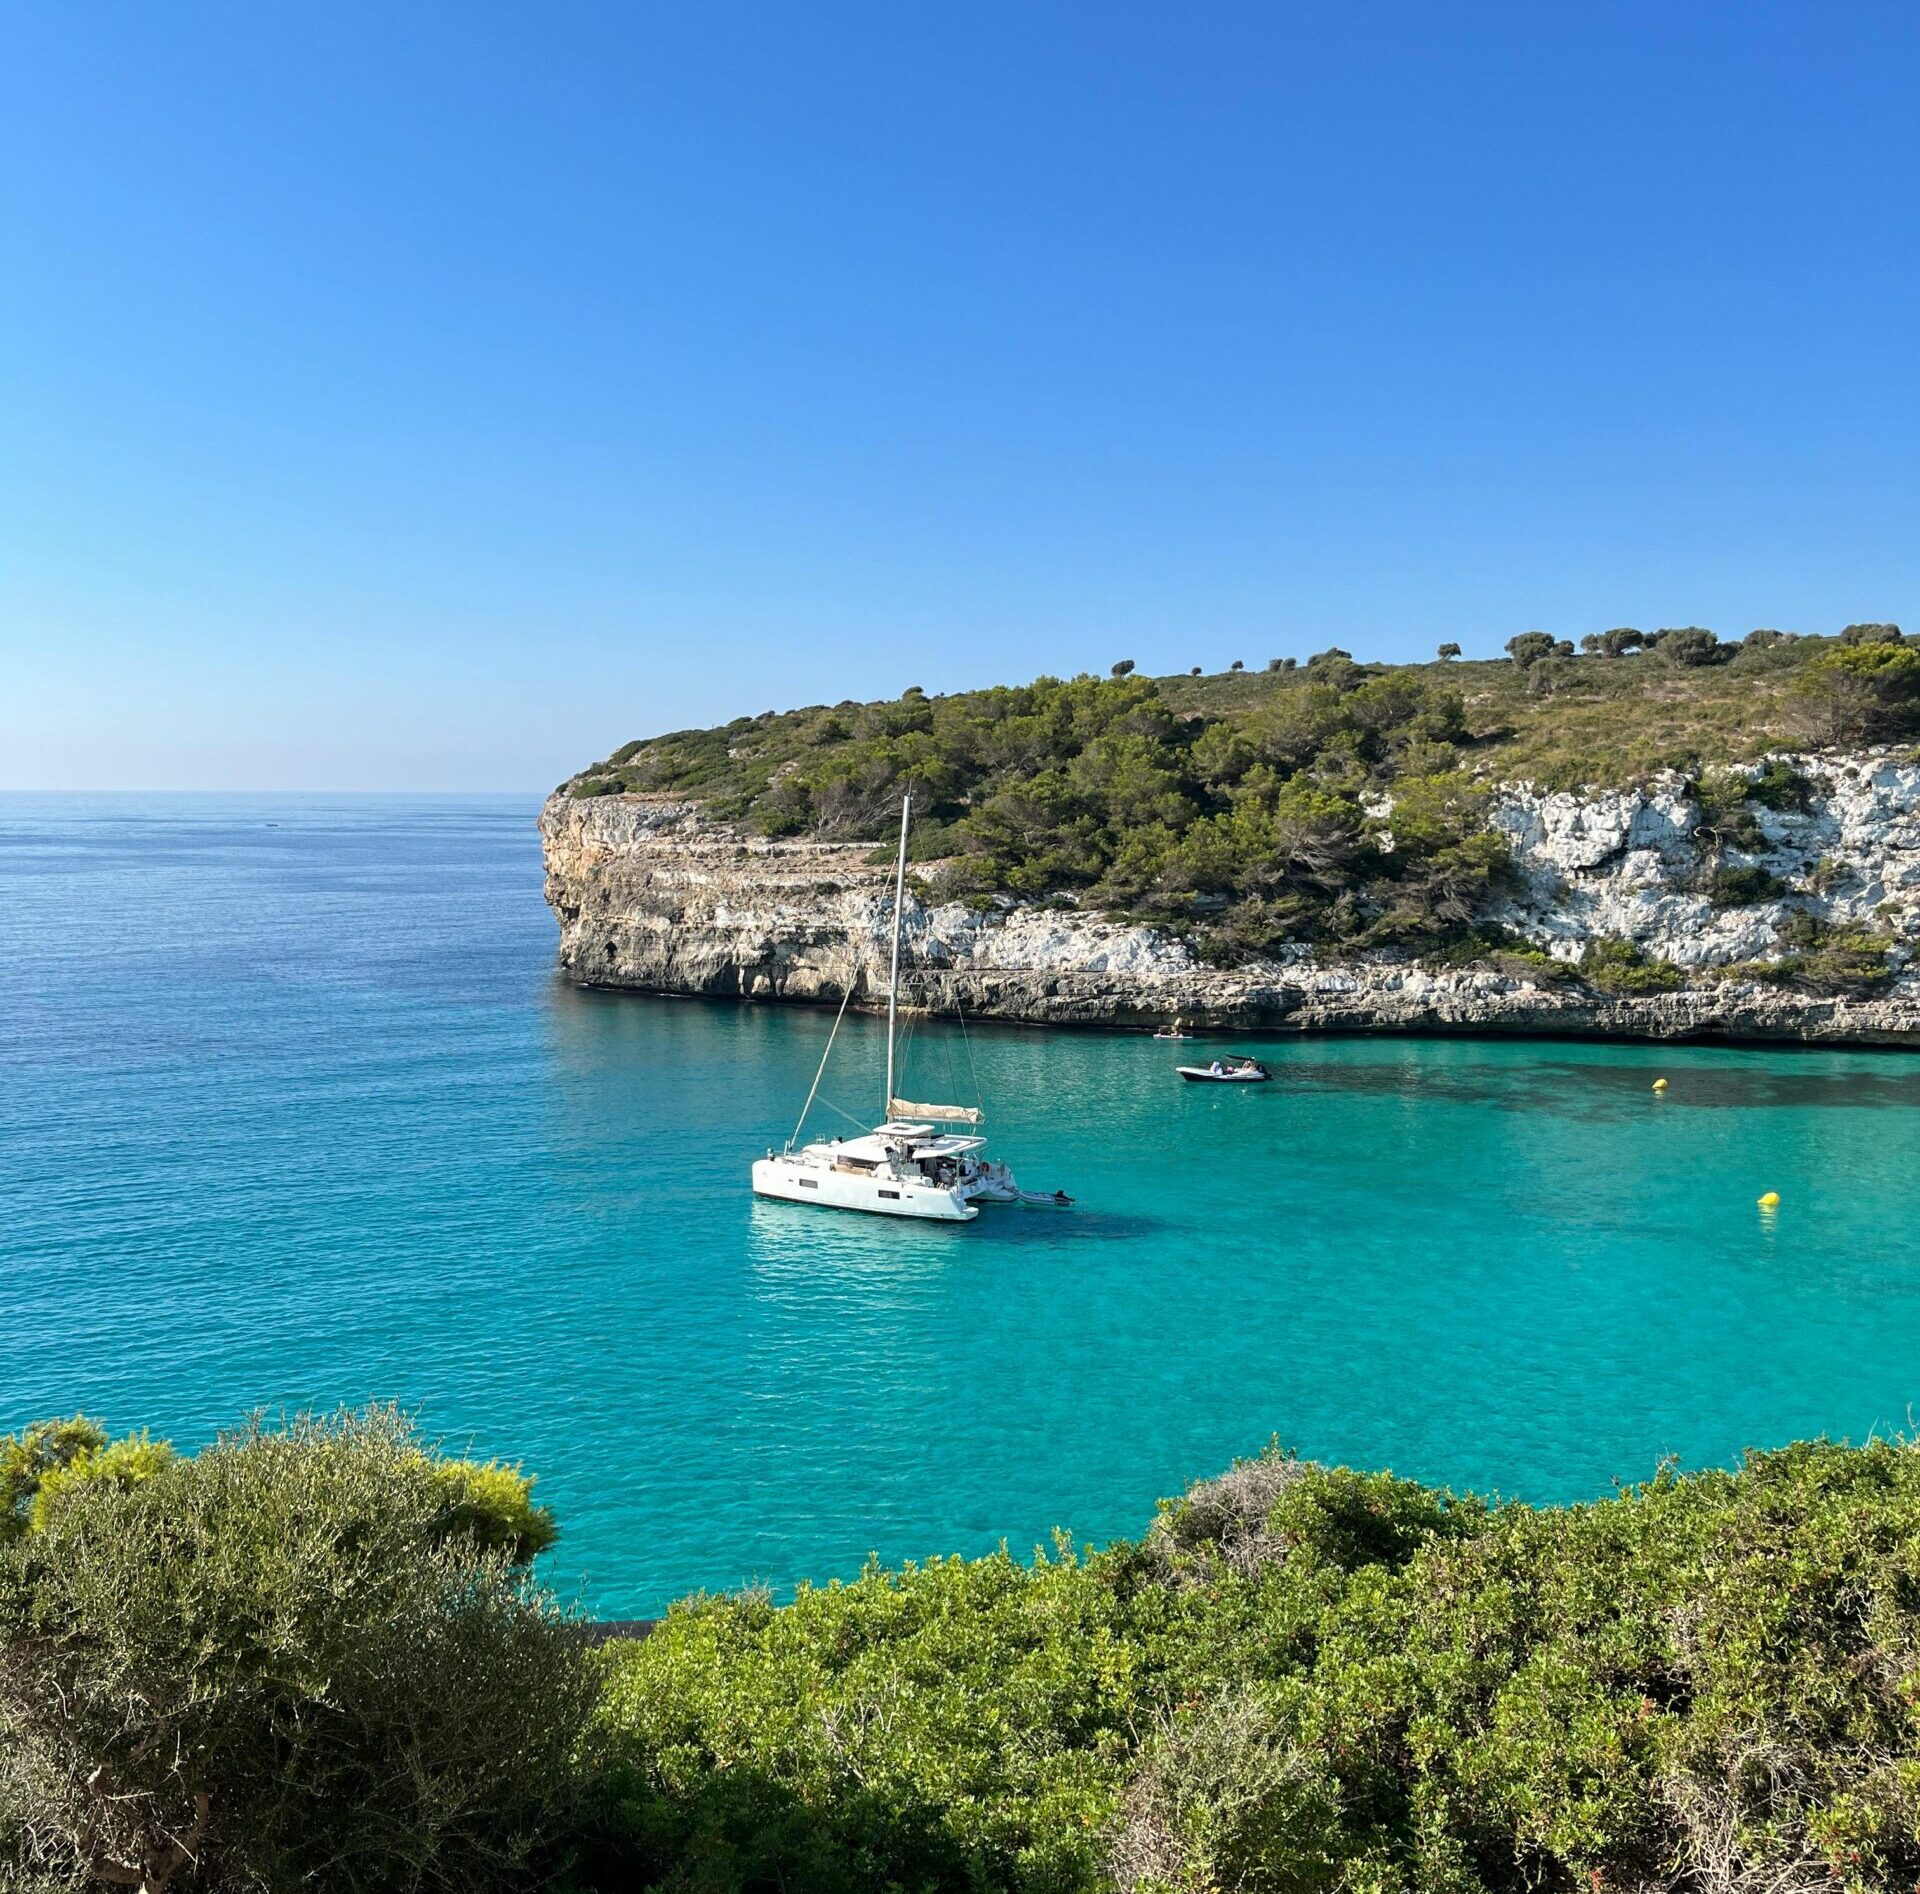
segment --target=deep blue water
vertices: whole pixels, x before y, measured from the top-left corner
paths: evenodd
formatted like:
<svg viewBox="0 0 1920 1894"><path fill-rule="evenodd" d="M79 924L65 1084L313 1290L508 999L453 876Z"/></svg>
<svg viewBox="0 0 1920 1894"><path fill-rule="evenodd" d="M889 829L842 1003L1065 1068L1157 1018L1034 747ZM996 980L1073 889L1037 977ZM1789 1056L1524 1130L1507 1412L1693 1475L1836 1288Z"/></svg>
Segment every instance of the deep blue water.
<svg viewBox="0 0 1920 1894"><path fill-rule="evenodd" d="M1594 1495L1674 1454L1696 1465L1807 1433L1902 1428L1920 1391L1920 1060L1909 1056L1433 1041L1237 1041L1270 1057L1279 1082L1250 1092L1180 1086L1170 1048L1135 1037L922 1028L909 1089L984 1088L996 1146L1030 1182L1075 1192L1073 1213L992 1211L968 1229L905 1227L751 1201L747 1162L788 1130L828 1030L824 1014L576 993L556 981L530 799L0 797L0 1430L74 1408L195 1444L254 1409L398 1399L448 1442L525 1460L564 1522L553 1581L604 1614L644 1613L691 1589L852 1573L864 1558L1031 1546L1057 1524L1093 1540L1141 1529L1157 1497L1279 1435L1306 1453L1544 1500ZM828 1092L857 1115L879 1092L876 1028L849 1019Z"/></svg>

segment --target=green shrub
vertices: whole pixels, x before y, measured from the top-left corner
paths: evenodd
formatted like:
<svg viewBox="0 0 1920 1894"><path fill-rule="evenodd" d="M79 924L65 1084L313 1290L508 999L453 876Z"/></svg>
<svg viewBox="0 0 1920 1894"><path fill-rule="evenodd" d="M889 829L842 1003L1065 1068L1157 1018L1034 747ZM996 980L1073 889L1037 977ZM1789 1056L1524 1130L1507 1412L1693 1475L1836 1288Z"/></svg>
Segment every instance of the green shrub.
<svg viewBox="0 0 1920 1894"><path fill-rule="evenodd" d="M1828 744L1895 740L1920 728L1920 651L1899 642L1858 642L1825 649L1800 669L1794 682L1793 699L1804 732L1816 742Z"/></svg>
<svg viewBox="0 0 1920 1894"><path fill-rule="evenodd" d="M1626 939L1599 937L1587 943L1579 963L1582 979L1600 991L1624 995L1649 995L1675 990L1683 984L1682 971L1670 962L1645 956L1636 943Z"/></svg>
<svg viewBox="0 0 1920 1894"><path fill-rule="evenodd" d="M1746 793L1749 800L1776 812L1803 812L1810 806L1814 786L1791 763L1775 758L1764 763L1748 786Z"/></svg>
<svg viewBox="0 0 1920 1894"><path fill-rule="evenodd" d="M1524 670L1555 653L1556 640L1550 635L1542 632L1525 632L1508 639L1504 647L1516 667Z"/></svg>
<svg viewBox="0 0 1920 1894"><path fill-rule="evenodd" d="M800 1592L782 1609L763 1592L679 1604L650 1637L591 1654L491 1536L527 1514L527 1481L511 1468L439 1462L385 1412L241 1433L126 1482L102 1477L47 1483L120 1445L90 1422L51 1423L0 1443L13 1524L0 1556L0 1885L27 1890L122 1884L160 1891L658 1889L677 1894L940 1894L1156 1894L1764 1888L1878 1894L1920 1881L1920 1449L1899 1440L1749 1454L1737 1470L1658 1477L1593 1504L1548 1509L1463 1498L1389 1475L1309 1465L1275 1447L1165 1504L1145 1537L1097 1552L937 1560Z"/></svg>
<svg viewBox="0 0 1920 1894"><path fill-rule="evenodd" d="M1106 1864L1120 1890L1233 1889L1249 1894L1297 1894L1338 1885L1346 1849L1338 1774L1301 1739L1288 1706L1276 1693L1246 1684L1159 1713L1128 1788L1122 1815L1108 1844Z"/></svg>
<svg viewBox="0 0 1920 1894"><path fill-rule="evenodd" d="M86 1458L97 1455L109 1444L105 1429L82 1414L69 1419L32 1424L21 1433L0 1438L0 1540L24 1535L31 1527L40 1490L48 1478Z"/></svg>
<svg viewBox="0 0 1920 1894"><path fill-rule="evenodd" d="M167 1443L154 1441L144 1432L111 1441L99 1425L80 1415L69 1420L35 1424L19 1435L0 1438L0 1541L44 1530L53 1509L67 1493L90 1482L125 1488L150 1478L170 1461L173 1451Z"/></svg>
<svg viewBox="0 0 1920 1894"><path fill-rule="evenodd" d="M551 1510L534 1504L531 1495L533 1480L516 1465L427 1457L428 1468L442 1496L445 1513L439 1531L448 1536L464 1536L484 1551L498 1553L515 1565L528 1564L552 1546L559 1535Z"/></svg>
<svg viewBox="0 0 1920 1894"><path fill-rule="evenodd" d="M1366 674L1366 668L1355 663L1350 652L1338 647L1329 648L1308 658L1305 668L1310 680L1327 683L1338 689L1350 689L1356 687Z"/></svg>
<svg viewBox="0 0 1920 1894"><path fill-rule="evenodd" d="M1890 938L1857 924L1837 924L1803 913L1790 916L1778 932L1782 945L1790 950L1795 981L1816 990L1861 996L1870 994L1889 983L1894 972L1887 957L1893 945Z"/></svg>
<svg viewBox="0 0 1920 1894"><path fill-rule="evenodd" d="M1765 835L1750 805L1754 787L1743 770L1726 768L1703 771L1692 787L1701 811L1701 825L1696 837L1715 850L1728 847L1754 851L1765 846Z"/></svg>
<svg viewBox="0 0 1920 1894"><path fill-rule="evenodd" d="M1004 1556L870 1571L855 1584L801 1589L791 1605L775 1611L761 1599L699 1600L675 1608L645 1642L614 1647L601 1715L605 1848L601 1884L716 1889L1097 1888L1106 1836L1119 1811L1141 1668L1153 1660L1130 1642L1125 1604L1069 1555L1025 1567Z"/></svg>
<svg viewBox="0 0 1920 1894"><path fill-rule="evenodd" d="M1752 982L1770 985L1791 985L1799 980L1804 970L1802 961L1796 956L1784 956L1775 960L1760 960L1726 963L1705 970L1707 976L1717 983L1734 984Z"/></svg>
<svg viewBox="0 0 1920 1894"><path fill-rule="evenodd" d="M1498 924L1481 921L1423 947L1421 957L1424 963L1437 968L1483 966L1498 972L1524 977L1538 982L1559 983L1573 977L1569 963L1557 959L1522 936Z"/></svg>
<svg viewBox="0 0 1920 1894"><path fill-rule="evenodd" d="M480 1889L526 1886L564 1834L593 1683L581 1641L500 1547L499 1522L526 1523L506 1468L436 1465L393 1413L248 1428L189 1458L164 1454L137 1479L71 1478L0 1557L0 1851L0 1881L44 1886L123 1881L149 1888Z"/></svg>
<svg viewBox="0 0 1920 1894"><path fill-rule="evenodd" d="M1789 885L1766 869L1756 866L1722 867L1712 874L1708 898L1716 909L1751 905L1780 898L1791 892Z"/></svg>
<svg viewBox="0 0 1920 1894"><path fill-rule="evenodd" d="M759 1598L696 1601L614 1656L600 1724L604 1778L602 1884L711 1889L1203 1890L1836 1887L1849 1894L1911 1886L1920 1874L1920 1778L1913 1766L1912 1652L1920 1647L1920 1453L1897 1442L1850 1450L1823 1442L1748 1457L1739 1471L1657 1479L1586 1507L1489 1506L1394 1480L1263 1456L1167 1507L1146 1540L1082 1559L940 1561L802 1594L784 1611Z"/></svg>
<svg viewBox="0 0 1920 1894"><path fill-rule="evenodd" d="M1656 634L1657 647L1662 657L1672 663L1685 667L1696 667L1724 662L1733 655L1734 647L1722 645L1713 631L1698 627L1665 628Z"/></svg>

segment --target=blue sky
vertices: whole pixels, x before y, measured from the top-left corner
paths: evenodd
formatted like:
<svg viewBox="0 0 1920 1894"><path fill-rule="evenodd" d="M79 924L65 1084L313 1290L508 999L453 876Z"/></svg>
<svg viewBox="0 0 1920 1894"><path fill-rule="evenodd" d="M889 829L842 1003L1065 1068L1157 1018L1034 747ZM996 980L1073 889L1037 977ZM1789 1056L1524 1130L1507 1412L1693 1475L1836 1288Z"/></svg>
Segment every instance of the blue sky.
<svg viewBox="0 0 1920 1894"><path fill-rule="evenodd" d="M1920 616L1919 23L1910 4L1020 5L513 5L13 0L0 18L0 785L542 788L627 737L790 704L1101 669L1122 655L1153 671L1346 646L1369 658L1424 655L1442 638L1491 654L1516 630L1703 623L1726 632Z"/></svg>

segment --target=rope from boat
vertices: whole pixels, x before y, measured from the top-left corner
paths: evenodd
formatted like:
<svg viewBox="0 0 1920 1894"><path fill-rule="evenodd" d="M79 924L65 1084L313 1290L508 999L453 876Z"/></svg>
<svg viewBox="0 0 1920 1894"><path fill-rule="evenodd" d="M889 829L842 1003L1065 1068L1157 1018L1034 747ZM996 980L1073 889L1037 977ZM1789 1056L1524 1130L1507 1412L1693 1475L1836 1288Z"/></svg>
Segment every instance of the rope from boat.
<svg viewBox="0 0 1920 1894"><path fill-rule="evenodd" d="M902 987L909 993L908 1005L901 1022L897 1063L901 1075L905 1074L921 1023L930 1014L924 976L916 970L907 967L902 974ZM909 1083L903 1076L901 1080L903 1096ZM917 989L918 1003L914 1003L912 995Z"/></svg>
<svg viewBox="0 0 1920 1894"><path fill-rule="evenodd" d="M853 982L849 980L812 1085L792 1136L788 1142L789 1151L797 1143L816 1096L842 1020L851 997Z"/></svg>
<svg viewBox="0 0 1920 1894"><path fill-rule="evenodd" d="M823 1107L835 1113L863 1134L871 1128L867 1121L846 1110L830 1099L821 1099L821 1103Z"/></svg>
<svg viewBox="0 0 1920 1894"><path fill-rule="evenodd" d="M960 1026L962 1042L967 1056L974 1095L975 1107L984 1111L984 1100L971 1047L970 1035L968 1031L963 1006L956 987L953 997L956 1017Z"/></svg>

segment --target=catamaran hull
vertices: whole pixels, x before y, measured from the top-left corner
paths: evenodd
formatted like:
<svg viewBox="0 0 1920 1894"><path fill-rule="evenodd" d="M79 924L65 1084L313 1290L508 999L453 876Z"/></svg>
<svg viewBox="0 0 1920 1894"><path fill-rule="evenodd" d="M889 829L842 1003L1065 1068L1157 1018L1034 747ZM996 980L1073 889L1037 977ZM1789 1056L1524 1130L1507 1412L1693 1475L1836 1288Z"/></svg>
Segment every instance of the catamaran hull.
<svg viewBox="0 0 1920 1894"><path fill-rule="evenodd" d="M819 1167L798 1165L775 1158L756 1160L752 1167L752 1187L755 1194L781 1201L911 1219L965 1222L978 1217L978 1208L958 1191L906 1179L858 1177Z"/></svg>

